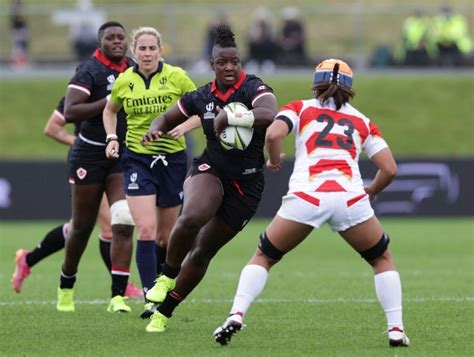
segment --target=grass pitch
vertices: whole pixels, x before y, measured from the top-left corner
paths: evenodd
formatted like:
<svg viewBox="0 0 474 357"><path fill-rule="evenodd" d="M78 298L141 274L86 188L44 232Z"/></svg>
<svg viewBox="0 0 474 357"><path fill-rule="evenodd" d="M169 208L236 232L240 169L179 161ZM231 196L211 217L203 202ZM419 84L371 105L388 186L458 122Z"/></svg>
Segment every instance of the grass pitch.
<svg viewBox="0 0 474 357"><path fill-rule="evenodd" d="M98 254L97 231L92 237L80 268L75 290L76 313L58 313L55 308L56 289L58 285L62 253L49 257L34 268L20 295L14 294L9 282L13 267L14 251L20 247L31 249L56 222L2 222L0 229L0 318L1 324L0 355L135 356L155 355L192 356L306 356L468 356L474 349L473 323L474 309L474 251L473 224L471 219L382 219L385 229L392 239L391 247L402 278L404 301L404 321L412 345L405 349L389 349L384 331L386 327L384 314L376 301L371 268L337 236L325 228L315 232L299 247L272 270L265 291L250 310L245 322L249 326L233 338L230 346L222 347L213 341L212 332L226 317L235 291L240 271L255 249L259 233L269 224L267 220L254 221L232 242L217 255L203 281L174 314L164 334L152 334L145 331L146 322L138 318L143 302L131 301L132 313L119 315L107 313L110 280ZM132 266L132 280L138 283L136 267Z"/></svg>

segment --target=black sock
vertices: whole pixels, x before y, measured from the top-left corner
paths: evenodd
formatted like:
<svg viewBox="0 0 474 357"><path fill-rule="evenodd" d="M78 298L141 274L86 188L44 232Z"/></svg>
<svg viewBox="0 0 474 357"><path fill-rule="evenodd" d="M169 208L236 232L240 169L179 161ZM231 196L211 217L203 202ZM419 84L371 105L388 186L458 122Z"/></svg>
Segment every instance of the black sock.
<svg viewBox="0 0 474 357"><path fill-rule="evenodd" d="M160 313L167 317L171 317L173 312L178 305L184 300L184 297L182 297L174 291L170 291L167 295L164 301L159 306L157 309Z"/></svg>
<svg viewBox="0 0 474 357"><path fill-rule="evenodd" d="M168 277L173 279L177 277L180 271L181 266L176 267L172 267L167 264L166 262L166 260L162 266L162 273Z"/></svg>
<svg viewBox="0 0 474 357"><path fill-rule="evenodd" d="M126 271L126 270L113 267L111 271L112 279L112 297L114 297L118 295L123 296L125 295L126 285L127 287L129 276L129 271Z"/></svg>
<svg viewBox="0 0 474 357"><path fill-rule="evenodd" d="M110 273L112 268L112 264L111 260L110 251L111 242L110 240L106 240L99 236L99 246L100 254L108 272Z"/></svg>
<svg viewBox="0 0 474 357"><path fill-rule="evenodd" d="M26 262L30 268L35 265L43 259L65 247L65 239L63 231L64 224L53 229L45 235L43 239L37 246L37 247L26 256Z"/></svg>
<svg viewBox="0 0 474 357"><path fill-rule="evenodd" d="M60 283L60 288L63 289L72 289L74 286L76 279L76 274L70 275L65 274L62 268L61 272Z"/></svg>
<svg viewBox="0 0 474 357"><path fill-rule="evenodd" d="M167 249L159 246L160 245L155 244L156 257L157 261L157 274L155 275L159 276L162 272L162 266L165 262L166 258L166 253Z"/></svg>

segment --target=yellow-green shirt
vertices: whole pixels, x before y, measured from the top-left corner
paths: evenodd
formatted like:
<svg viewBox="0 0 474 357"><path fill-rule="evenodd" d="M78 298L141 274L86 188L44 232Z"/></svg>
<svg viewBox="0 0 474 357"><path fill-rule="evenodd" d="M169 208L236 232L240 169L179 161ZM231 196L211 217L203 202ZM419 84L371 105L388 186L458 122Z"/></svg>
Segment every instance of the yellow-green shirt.
<svg viewBox="0 0 474 357"><path fill-rule="evenodd" d="M146 147L141 145L140 141L149 128L152 121L176 103L183 94L196 89L195 85L184 70L179 67L172 66L160 61L157 70L147 79L139 72L137 66L131 67L119 75L114 84L111 94L112 103L122 106L127 116L126 146L133 152L144 154L165 154L178 152L184 150L186 146L184 137L175 140L166 135Z"/></svg>

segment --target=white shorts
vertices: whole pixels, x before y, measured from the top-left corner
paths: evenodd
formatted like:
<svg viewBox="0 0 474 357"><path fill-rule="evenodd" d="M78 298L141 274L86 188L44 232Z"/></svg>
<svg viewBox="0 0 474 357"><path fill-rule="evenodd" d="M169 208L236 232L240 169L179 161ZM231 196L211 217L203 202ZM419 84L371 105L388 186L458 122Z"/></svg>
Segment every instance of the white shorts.
<svg viewBox="0 0 474 357"><path fill-rule="evenodd" d="M333 231L343 231L367 220L374 215L368 195L364 193L344 192L294 192L286 195L282 198L282 204L277 214L282 218L312 226L319 229L327 221Z"/></svg>

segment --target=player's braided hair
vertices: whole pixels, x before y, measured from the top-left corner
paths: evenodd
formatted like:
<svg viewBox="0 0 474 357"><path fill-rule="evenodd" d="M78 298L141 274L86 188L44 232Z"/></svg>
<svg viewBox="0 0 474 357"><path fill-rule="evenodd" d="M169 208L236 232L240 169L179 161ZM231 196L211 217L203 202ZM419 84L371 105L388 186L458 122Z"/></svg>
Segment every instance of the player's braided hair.
<svg viewBox="0 0 474 357"><path fill-rule="evenodd" d="M229 25L218 25L216 28L216 35L214 45L222 47L237 47L235 40L235 36L231 29Z"/></svg>
<svg viewBox="0 0 474 357"><path fill-rule="evenodd" d="M317 84L312 87L313 92L316 98L323 104L331 98L333 98L337 109L338 110L346 103L350 101L356 94L348 87L344 86L340 86L333 82L323 82Z"/></svg>

